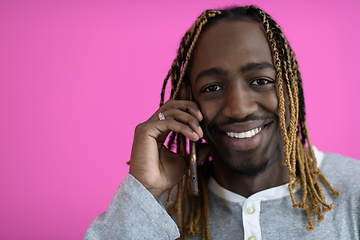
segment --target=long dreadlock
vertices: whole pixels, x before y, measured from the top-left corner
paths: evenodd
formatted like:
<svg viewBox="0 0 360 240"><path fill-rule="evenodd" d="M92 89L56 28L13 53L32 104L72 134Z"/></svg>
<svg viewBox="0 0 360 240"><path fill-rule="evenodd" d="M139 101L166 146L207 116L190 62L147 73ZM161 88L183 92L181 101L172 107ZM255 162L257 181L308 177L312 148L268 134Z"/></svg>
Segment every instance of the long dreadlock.
<svg viewBox="0 0 360 240"><path fill-rule="evenodd" d="M311 211L317 214L318 223L324 219L323 213L334 208L333 204L327 204L319 182L319 178L332 192L333 198L341 193L335 190L330 184L317 166L316 158L311 144L305 119L305 109L302 80L294 53L278 24L267 14L259 8L252 6L245 7L238 7L222 10L208 10L203 12L182 39L177 55L163 83L160 106L164 104L164 97L169 78L171 78L171 88L170 99L177 99L182 84L187 76L188 66L196 43L204 27L208 27L222 20L234 21L239 20L256 21L261 23L273 54L278 87L279 115L279 122L282 134L284 158L283 163L289 169L289 180L288 184L290 195L294 208L302 208L306 213L308 222L307 231L315 229L311 217ZM209 228L209 207L207 187L209 176L209 159L206 159L199 169L200 181L199 194L197 198L191 194L189 176L185 175L177 185L177 190L175 202L171 203L172 188L168 192L167 204L169 213L177 214L177 223L183 239L187 239L187 234L202 234L202 239L210 239ZM177 153L186 156L187 143L185 138L182 134L171 132L168 144L170 149L176 141ZM288 95L290 110L290 123L287 129L285 119L285 90ZM302 192L302 200L297 204L293 191L300 181ZM307 143L309 152L304 148Z"/></svg>

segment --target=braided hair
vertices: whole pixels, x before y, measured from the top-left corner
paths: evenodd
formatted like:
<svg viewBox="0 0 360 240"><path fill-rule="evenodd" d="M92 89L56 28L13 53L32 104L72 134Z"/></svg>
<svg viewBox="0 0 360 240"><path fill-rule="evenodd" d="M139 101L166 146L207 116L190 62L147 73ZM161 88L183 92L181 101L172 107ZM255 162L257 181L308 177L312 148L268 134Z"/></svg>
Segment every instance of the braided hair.
<svg viewBox="0 0 360 240"><path fill-rule="evenodd" d="M242 20L260 22L266 34L274 59L278 89L279 115L279 122L282 134L284 159L283 163L289 169L289 180L288 185L293 207L303 209L306 213L308 224L306 228L309 232L314 229L311 212L316 213L318 222L324 220L323 213L334 208L333 204L327 204L319 182L319 177L332 193L333 198L341 193L334 189L317 166L316 158L311 144L305 119L305 107L302 81L295 55L283 33L279 25L265 12L254 6L236 7L223 10L208 10L203 12L192 26L185 34L181 41L177 54L163 84L160 106L164 104L164 97L169 78L171 81L170 99L177 99L182 83L188 80L188 68L194 48L202 31L222 20L231 21ZM187 234L202 234L202 239L210 239L209 226L209 205L207 184L210 174L209 159L205 159L199 168L200 184L198 197L191 195L189 176L185 175L176 187L177 191L174 203L171 202L171 196L174 188L169 190L167 200L168 212L177 215L177 223L183 239L187 239ZM187 143L185 138L182 134L171 132L167 147L171 148L176 144L176 152L184 156L187 154ZM286 127L285 116L285 90L288 95L290 110L290 120L289 127ZM300 182L302 192L302 199L297 203L293 191ZM304 147L307 143L309 151Z"/></svg>

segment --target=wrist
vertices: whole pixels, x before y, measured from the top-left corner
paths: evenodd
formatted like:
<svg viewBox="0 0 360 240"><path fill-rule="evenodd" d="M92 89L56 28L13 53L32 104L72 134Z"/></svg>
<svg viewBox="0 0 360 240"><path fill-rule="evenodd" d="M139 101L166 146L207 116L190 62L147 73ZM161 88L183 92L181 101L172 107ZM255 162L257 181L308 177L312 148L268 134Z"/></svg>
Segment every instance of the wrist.
<svg viewBox="0 0 360 240"><path fill-rule="evenodd" d="M159 198L164 191L158 188L153 188L155 187L150 186L142 181L141 179L136 176L136 174L134 174L130 171L129 170L129 174L133 176L142 186L146 188L146 190L150 192L156 200Z"/></svg>

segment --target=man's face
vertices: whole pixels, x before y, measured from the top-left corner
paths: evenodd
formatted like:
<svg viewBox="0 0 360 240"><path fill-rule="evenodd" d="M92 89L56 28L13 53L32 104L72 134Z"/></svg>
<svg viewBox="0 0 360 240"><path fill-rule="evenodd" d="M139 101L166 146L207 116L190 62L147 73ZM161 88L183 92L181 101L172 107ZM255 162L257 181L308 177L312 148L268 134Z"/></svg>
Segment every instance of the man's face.
<svg viewBox="0 0 360 240"><path fill-rule="evenodd" d="M213 161L241 175L255 175L263 170L268 166L282 161L282 141L281 132L279 127L276 73L274 68L272 54L264 32L259 23L243 21L223 21L206 29L201 35L194 51L189 72L192 92L195 101L199 106L204 118L201 123L205 140L211 145Z"/></svg>

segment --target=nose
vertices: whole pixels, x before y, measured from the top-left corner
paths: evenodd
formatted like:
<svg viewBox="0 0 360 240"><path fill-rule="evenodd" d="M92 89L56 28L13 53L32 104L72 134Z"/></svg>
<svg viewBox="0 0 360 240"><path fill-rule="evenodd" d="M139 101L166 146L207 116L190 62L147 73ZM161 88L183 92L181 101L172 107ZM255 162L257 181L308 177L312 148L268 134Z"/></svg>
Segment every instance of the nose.
<svg viewBox="0 0 360 240"><path fill-rule="evenodd" d="M245 84L238 84L240 85L230 87L226 91L224 98L224 105L222 111L223 115L227 117L232 118L242 119L254 113L258 110L258 105L255 100L250 88Z"/></svg>

